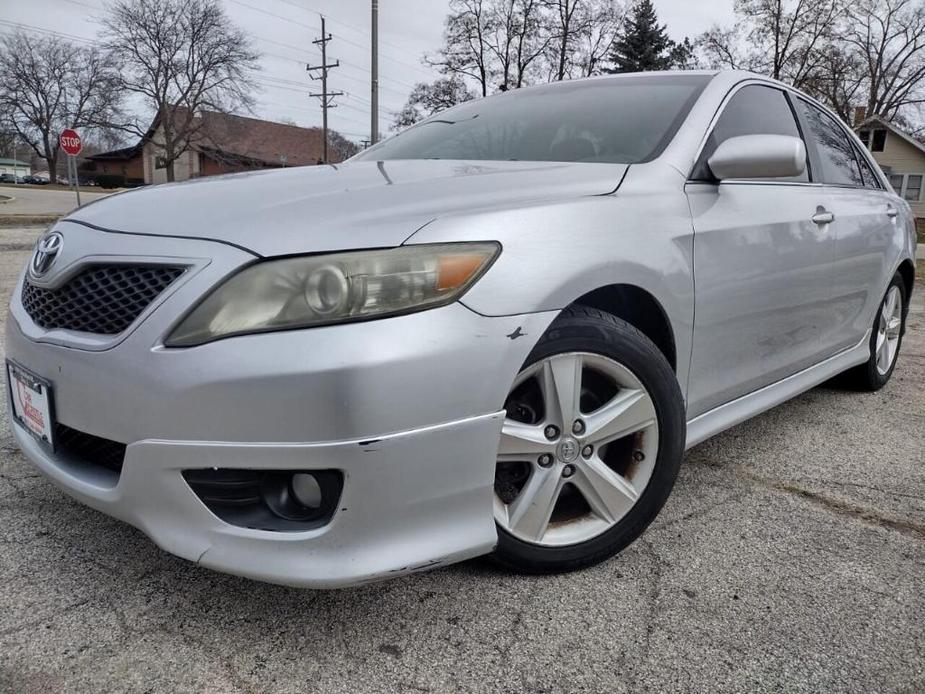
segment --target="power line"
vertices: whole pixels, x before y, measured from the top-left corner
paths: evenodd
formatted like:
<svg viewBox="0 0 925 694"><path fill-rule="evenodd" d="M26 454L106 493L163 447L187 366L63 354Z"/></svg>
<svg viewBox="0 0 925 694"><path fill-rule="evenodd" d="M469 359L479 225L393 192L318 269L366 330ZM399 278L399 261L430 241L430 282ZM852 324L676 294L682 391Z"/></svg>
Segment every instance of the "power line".
<svg viewBox="0 0 925 694"><path fill-rule="evenodd" d="M331 16L332 15L326 14L328 20L351 30L364 37L367 35L366 30L356 25ZM277 0L277 1L309 13L321 14L325 14L316 9L300 5L290 0ZM380 38L379 43L385 46L408 55L413 55L411 51L406 48ZM420 65L413 65L406 63L402 63L427 73L427 70ZM384 54L382 57L400 62L396 59ZM350 42L345 39L341 39L348 43Z"/></svg>

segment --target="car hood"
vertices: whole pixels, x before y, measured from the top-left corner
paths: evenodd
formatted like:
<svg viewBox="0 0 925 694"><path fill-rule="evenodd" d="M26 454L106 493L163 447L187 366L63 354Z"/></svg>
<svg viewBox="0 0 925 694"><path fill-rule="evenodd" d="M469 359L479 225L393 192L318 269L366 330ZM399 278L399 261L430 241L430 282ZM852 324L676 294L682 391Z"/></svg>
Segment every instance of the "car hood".
<svg viewBox="0 0 925 694"><path fill-rule="evenodd" d="M240 246L262 256L350 249L397 246L430 221L445 215L609 193L617 188L627 166L614 164L498 162L473 162L438 160L397 160L380 162L353 162L336 166L316 166L257 171L147 187L107 197L74 211L67 219L114 231L215 240Z"/></svg>

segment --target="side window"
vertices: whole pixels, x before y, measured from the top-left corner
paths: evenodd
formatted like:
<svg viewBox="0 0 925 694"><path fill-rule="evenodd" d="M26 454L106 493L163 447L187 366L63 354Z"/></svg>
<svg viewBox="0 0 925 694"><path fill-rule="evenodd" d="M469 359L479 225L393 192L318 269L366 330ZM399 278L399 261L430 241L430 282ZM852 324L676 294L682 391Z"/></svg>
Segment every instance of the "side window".
<svg viewBox="0 0 925 694"><path fill-rule="evenodd" d="M878 178L866 157L861 152L855 151L858 162L861 168L864 186L867 188L878 189L882 188Z"/></svg>
<svg viewBox="0 0 925 694"><path fill-rule="evenodd" d="M709 169L707 162L720 144L729 138L746 135L761 134L771 134L801 137L796 121L784 92L775 88L757 85L742 87L728 102L707 140L700 160L694 170L693 180L712 180L713 176ZM800 177L772 180L795 181L809 181L808 175L805 171Z"/></svg>
<svg viewBox="0 0 925 694"><path fill-rule="evenodd" d="M814 142L820 158L822 171L817 173L815 179L830 184L862 187L864 182L852 143L837 122L818 108L800 99L797 99L798 107L809 128L808 137Z"/></svg>

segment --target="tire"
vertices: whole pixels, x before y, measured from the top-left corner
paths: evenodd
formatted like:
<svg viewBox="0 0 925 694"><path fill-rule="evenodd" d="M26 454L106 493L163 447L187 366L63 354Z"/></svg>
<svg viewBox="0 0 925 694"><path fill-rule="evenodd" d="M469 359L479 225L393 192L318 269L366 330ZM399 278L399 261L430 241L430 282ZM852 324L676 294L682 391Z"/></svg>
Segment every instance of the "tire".
<svg viewBox="0 0 925 694"><path fill-rule="evenodd" d="M896 273L892 279L879 305L874 318L870 343L870 356L867 362L845 372L841 381L844 385L855 390L871 392L879 390L889 381L895 368L904 335L908 303L905 284L900 274ZM897 310L899 323L895 331L895 348L892 352L888 366L884 370L882 362L878 364L878 341L883 334L884 323L886 319L884 315L891 294L899 298L900 304Z"/></svg>
<svg viewBox="0 0 925 694"><path fill-rule="evenodd" d="M508 409L496 473L495 509L499 540L493 558L515 572L540 574L566 572L590 566L614 556L641 535L663 507L676 480L685 445L686 421L683 400L675 373L663 354L644 334L626 322L596 309L576 305L563 311L543 335L526 360L506 405ZM506 468L519 453L506 453L511 435L523 420L549 435L549 412L544 412L542 423L534 412L522 412L523 404L512 402L515 397L527 399L520 389L530 387L559 391L558 386L542 386L538 381L577 359L578 417L587 419L586 440L566 431L568 424L563 423L552 461L546 469L532 460L520 490L507 488ZM521 496L543 479L553 479L559 466L564 478L572 466L574 477L557 483L571 494L569 500L579 513L583 501L591 514L553 523L565 496L552 503L553 511L542 539L526 540L512 512ZM598 411L609 413L622 394L639 399L637 404L613 420L616 432L643 403L655 411L641 430L593 449L590 445ZM635 488L637 482L629 474L648 479L636 498L628 496L626 513L619 518L612 505L599 502L608 494L598 495L589 481L605 459L609 470L615 461L623 466L620 478ZM585 402L595 406L595 389L615 388L616 395L585 415ZM581 452L576 462L568 464L573 448L565 440L575 436ZM540 373L517 385L533 369ZM605 375L614 374L615 384L607 385ZM528 509L540 508L540 504L522 506ZM581 490L588 487L594 494L584 494ZM598 518L596 507L605 511ZM584 458L590 447L594 454ZM620 462L629 454L629 463ZM643 450L651 451L647 459Z"/></svg>

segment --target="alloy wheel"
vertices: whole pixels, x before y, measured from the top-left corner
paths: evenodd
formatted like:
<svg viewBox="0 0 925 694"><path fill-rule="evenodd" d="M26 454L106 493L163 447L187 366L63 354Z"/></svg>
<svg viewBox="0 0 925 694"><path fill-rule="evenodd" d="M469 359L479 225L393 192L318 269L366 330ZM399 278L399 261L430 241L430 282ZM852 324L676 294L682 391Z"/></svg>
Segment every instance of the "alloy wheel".
<svg viewBox="0 0 925 694"><path fill-rule="evenodd" d="M654 400L638 378L624 365L598 354L572 352L545 358L525 368L516 379L506 402L507 417L504 421L497 460L495 488L495 520L504 530L523 541L543 546L565 546L591 540L615 525L631 510L644 491L652 475L658 452L658 424Z"/></svg>
<svg viewBox="0 0 925 694"><path fill-rule="evenodd" d="M889 372L895 359L899 345L902 322L902 295L899 287L894 285L889 290L883 302L879 316L878 329L875 347L877 371L882 377Z"/></svg>

